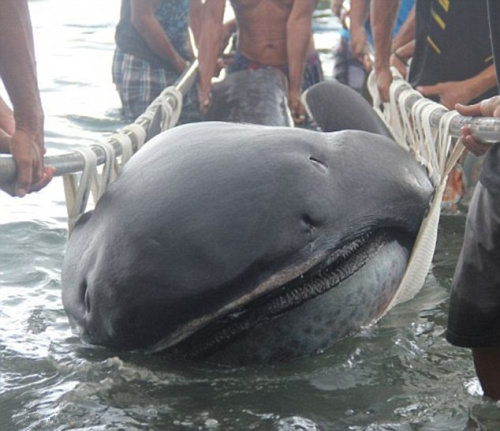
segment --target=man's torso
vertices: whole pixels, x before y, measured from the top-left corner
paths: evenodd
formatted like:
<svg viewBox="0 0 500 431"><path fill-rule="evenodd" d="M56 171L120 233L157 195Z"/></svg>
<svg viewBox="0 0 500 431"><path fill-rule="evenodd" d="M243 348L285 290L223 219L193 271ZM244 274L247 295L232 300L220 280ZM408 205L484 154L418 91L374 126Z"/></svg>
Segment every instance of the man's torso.
<svg viewBox="0 0 500 431"><path fill-rule="evenodd" d="M244 56L259 63L272 66L282 66L287 64L287 48L286 44L287 36L287 23L295 2L305 0L231 0L238 24L238 48Z"/></svg>

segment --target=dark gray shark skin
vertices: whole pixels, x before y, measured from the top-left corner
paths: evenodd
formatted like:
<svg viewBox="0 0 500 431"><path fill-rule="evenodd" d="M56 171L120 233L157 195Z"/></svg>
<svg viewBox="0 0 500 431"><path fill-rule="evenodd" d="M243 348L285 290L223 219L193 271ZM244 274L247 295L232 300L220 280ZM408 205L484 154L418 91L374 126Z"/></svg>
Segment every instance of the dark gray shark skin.
<svg viewBox="0 0 500 431"><path fill-rule="evenodd" d="M288 106L287 96L288 92L287 78L281 70L271 67L254 70L243 70L227 74L223 80L212 85L212 96L209 110L205 118L206 121L222 121L238 123L246 123L277 126L293 126L293 121Z"/></svg>
<svg viewBox="0 0 500 431"><path fill-rule="evenodd" d="M156 136L129 161L120 177L109 187L92 212L81 217L70 238L62 269L62 295L64 307L76 331L86 343L114 349L160 351L173 357L235 364L274 363L309 355L329 347L338 340L377 320L384 312L398 289L417 231L426 212L433 189L425 171L412 156L387 137L361 131L319 132L293 128L211 122L180 126Z"/></svg>
<svg viewBox="0 0 500 431"><path fill-rule="evenodd" d="M305 93L304 98L307 109L320 129L325 132L337 131L350 129L353 130L362 130L393 138L387 127L376 112L366 100L353 89L333 79L318 83L308 89Z"/></svg>
<svg viewBox="0 0 500 431"><path fill-rule="evenodd" d="M271 67L252 70L243 70L227 74L223 79L212 84L211 95L211 101L208 112L204 117L203 121L219 121L289 127L293 127L293 122L287 101L288 89L287 78L281 70ZM148 128L146 142L161 132L161 110L158 108Z"/></svg>

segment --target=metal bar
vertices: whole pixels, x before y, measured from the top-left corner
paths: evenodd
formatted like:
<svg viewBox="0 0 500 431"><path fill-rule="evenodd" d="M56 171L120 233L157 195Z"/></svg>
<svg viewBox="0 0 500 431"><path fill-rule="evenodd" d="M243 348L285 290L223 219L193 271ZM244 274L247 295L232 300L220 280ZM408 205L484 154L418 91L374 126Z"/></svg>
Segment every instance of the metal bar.
<svg viewBox="0 0 500 431"><path fill-rule="evenodd" d="M500 118L486 117L470 117L458 116L450 122L450 132L452 136L458 137L461 135L460 130L462 126L467 125L471 126L471 132L475 139L481 142L490 143L500 142ZM437 128L444 113L448 112L444 106L442 110L436 110L430 117L431 127ZM419 100L424 96L414 93L414 95L408 97L406 104L406 108L410 108ZM395 95L397 98L404 90L414 90L409 84L398 88Z"/></svg>
<svg viewBox="0 0 500 431"><path fill-rule="evenodd" d="M59 176L82 171L85 163L82 155L77 152L73 152L54 156L48 156L44 157L44 162L46 166L53 166L56 170L54 175ZM188 92L196 80L198 69L198 60L195 60L191 65L179 78L173 86L184 95ZM13 181L16 176L16 166L12 156L0 157L0 183L5 183ZM96 153L98 165L104 164L105 155L102 149L94 144L89 147ZM140 116L135 122L147 131L150 125L150 120L144 117ZM121 155L121 147L115 139L111 136L106 140L114 146L117 157ZM167 102L172 102L167 96ZM124 133L131 135L125 129ZM135 147L137 142L132 142Z"/></svg>

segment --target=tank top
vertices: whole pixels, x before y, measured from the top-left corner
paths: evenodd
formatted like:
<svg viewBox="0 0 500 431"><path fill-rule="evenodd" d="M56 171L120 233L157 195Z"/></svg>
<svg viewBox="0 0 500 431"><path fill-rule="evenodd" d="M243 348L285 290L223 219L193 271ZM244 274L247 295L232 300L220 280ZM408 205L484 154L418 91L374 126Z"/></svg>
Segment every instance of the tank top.
<svg viewBox="0 0 500 431"><path fill-rule="evenodd" d="M189 0L160 0L160 4L155 14L162 27L168 36L173 46L182 57L187 60L189 59L188 48ZM115 39L117 46L124 52L133 55L149 62L155 66L170 67L169 61L156 55L131 22L131 9L130 0L122 0L121 9L120 20L116 28Z"/></svg>

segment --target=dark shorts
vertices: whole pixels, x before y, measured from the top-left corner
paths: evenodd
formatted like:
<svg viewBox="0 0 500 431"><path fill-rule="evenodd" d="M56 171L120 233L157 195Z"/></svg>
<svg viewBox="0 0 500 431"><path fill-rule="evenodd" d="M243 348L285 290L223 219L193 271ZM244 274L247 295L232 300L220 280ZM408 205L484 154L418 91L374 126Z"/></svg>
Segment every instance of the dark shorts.
<svg viewBox="0 0 500 431"><path fill-rule="evenodd" d="M449 306L448 327L446 337L450 343L463 347L476 348L500 348L500 195L492 194L479 182L476 187L469 207L462 249L454 275Z"/></svg>
<svg viewBox="0 0 500 431"><path fill-rule="evenodd" d="M307 57L304 73L302 89L303 91L315 84L324 80L321 62L317 52L313 52ZM254 70L262 68L269 67L252 60L250 60L244 56L238 51L236 51L231 64L228 68L227 72L230 73L243 70ZM288 78L288 66L283 66L279 68Z"/></svg>
<svg viewBox="0 0 500 431"><path fill-rule="evenodd" d="M337 47L333 53L334 60L333 77L334 78L341 83L347 85L355 90L360 94L363 94L365 82L368 75L362 63L353 57L350 47L350 41L344 38L341 38Z"/></svg>
<svg viewBox="0 0 500 431"><path fill-rule="evenodd" d="M112 70L113 80L119 93L123 108L124 116L129 120L133 121L144 112L159 94L167 87L174 84L180 75L177 71L163 67L155 66L147 61L133 55L123 52L121 49L117 48L114 55ZM184 98L183 103L183 108L179 123L195 122L200 120L199 107L195 85Z"/></svg>

